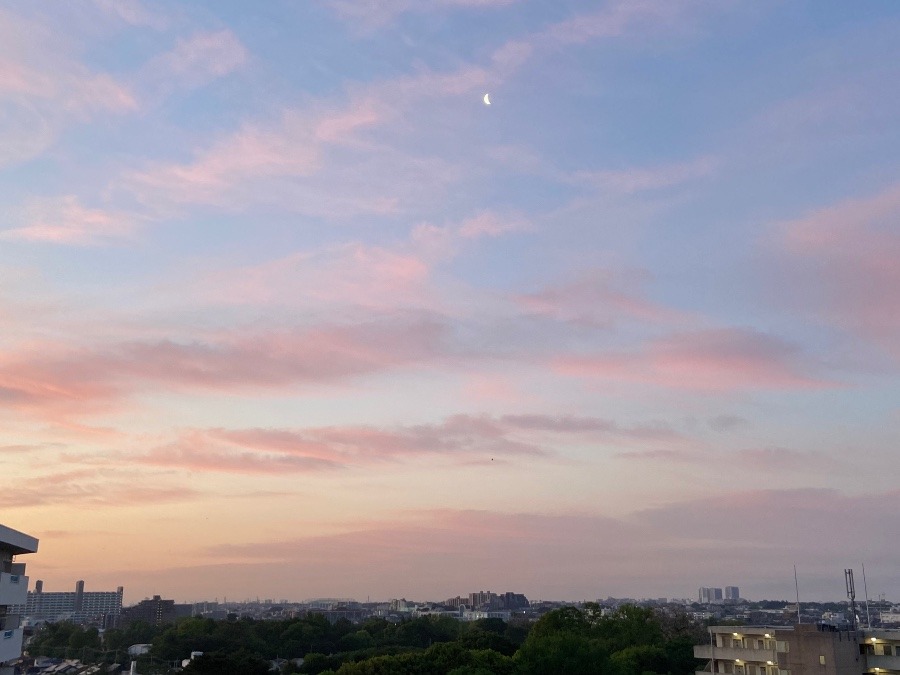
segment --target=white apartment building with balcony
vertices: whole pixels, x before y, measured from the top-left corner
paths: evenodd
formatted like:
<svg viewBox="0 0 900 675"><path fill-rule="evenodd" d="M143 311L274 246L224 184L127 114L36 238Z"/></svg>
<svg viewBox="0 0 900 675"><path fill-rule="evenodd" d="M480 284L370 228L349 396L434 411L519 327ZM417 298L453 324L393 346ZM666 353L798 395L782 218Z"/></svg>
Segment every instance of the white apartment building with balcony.
<svg viewBox="0 0 900 675"><path fill-rule="evenodd" d="M11 607L24 605L27 597L28 578L25 574L25 564L14 561L16 556L36 552L38 548L38 539L0 524L0 675L11 675L14 669L9 663L20 658L22 654L23 631L20 625L20 616L9 611Z"/></svg>
<svg viewBox="0 0 900 675"><path fill-rule="evenodd" d="M694 657L708 661L705 667L698 675L900 675L900 630L880 629L845 630L822 624L799 624L792 626L713 626L709 628L709 644L694 646Z"/></svg>
<svg viewBox="0 0 900 675"><path fill-rule="evenodd" d="M861 649L866 661L866 672L875 675L900 675L900 629L865 629L861 631Z"/></svg>

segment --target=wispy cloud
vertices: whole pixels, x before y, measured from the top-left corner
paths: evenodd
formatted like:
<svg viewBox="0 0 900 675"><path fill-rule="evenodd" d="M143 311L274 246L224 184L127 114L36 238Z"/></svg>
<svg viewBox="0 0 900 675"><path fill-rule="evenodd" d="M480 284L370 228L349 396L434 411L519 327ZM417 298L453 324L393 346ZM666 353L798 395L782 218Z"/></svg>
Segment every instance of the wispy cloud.
<svg viewBox="0 0 900 675"><path fill-rule="evenodd" d="M93 0L93 4L100 10L108 15L133 26L148 27L160 30L166 28L170 23L169 18L160 12L158 6L151 9L139 0Z"/></svg>
<svg viewBox="0 0 900 675"><path fill-rule="evenodd" d="M653 341L644 350L583 356L565 356L554 361L557 370L568 375L651 384L670 388L706 391L731 391L751 389L801 389L834 387L838 384L816 376L799 347L773 336L750 329L730 328L680 333Z"/></svg>
<svg viewBox="0 0 900 675"><path fill-rule="evenodd" d="M569 179L576 184L581 184L605 192L629 194L668 188L684 184L710 175L718 165L718 160L710 156L705 156L691 161L652 167L629 168L616 170L607 169L601 170L583 170L574 172Z"/></svg>
<svg viewBox="0 0 900 675"><path fill-rule="evenodd" d="M98 115L119 114L135 111L138 107L134 94L126 85L107 73L93 71L66 51L48 28L31 19L3 10L0 14L0 123L0 167L34 158L51 146L65 127L86 121Z"/></svg>
<svg viewBox="0 0 900 675"><path fill-rule="evenodd" d="M511 5L520 0L427 0L420 2L413 0L383 0L376 2L369 0L328 0L327 4L340 18L352 22L365 30L371 30L382 26L398 16L408 12L426 12L445 11L455 9L478 9L497 8Z"/></svg>
<svg viewBox="0 0 900 675"><path fill-rule="evenodd" d="M608 419L540 414L500 415L454 415L438 423L390 427L356 426L289 429L201 429L185 432L177 441L137 456L134 461L159 466L198 471L234 472L248 474L315 473L337 469L369 467L387 462L436 460L461 464L530 458L555 459L567 445L586 442L607 443L628 446L662 443L679 446L685 439L663 424L625 426Z"/></svg>
<svg viewBox="0 0 900 675"><path fill-rule="evenodd" d="M23 218L24 226L0 231L0 239L15 239L63 244L88 245L105 243L130 238L134 232L136 224L135 216L119 212L83 206L75 195L70 195L57 199L32 200L24 210Z"/></svg>
<svg viewBox="0 0 900 675"><path fill-rule="evenodd" d="M625 319L672 325L684 322L687 317L682 313L651 301L642 295L641 289L649 279L646 273L634 272L616 273L610 270L596 269L571 282L548 287L537 292L518 296L515 300L526 313L556 320L603 326L611 326L619 320Z"/></svg>
<svg viewBox="0 0 900 675"><path fill-rule="evenodd" d="M800 311L812 311L825 321L878 344L896 359L900 359L900 292L900 241L897 224L900 217L900 185L895 184L872 196L846 200L798 219L779 224L776 244L791 264L785 275L792 281L781 297L800 301Z"/></svg>
<svg viewBox="0 0 900 675"><path fill-rule="evenodd" d="M226 28L215 31L198 32L188 37L178 39L173 48L152 58L143 68L138 77L142 82L142 87L157 96L166 95L176 88L195 89L230 74L245 65L249 58L247 50L234 33Z"/></svg>
<svg viewBox="0 0 900 675"><path fill-rule="evenodd" d="M409 364L441 354L445 328L438 322L421 317L401 318L361 325L321 327L283 332L235 335L213 342L132 342L78 350L47 347L16 356L9 353L0 364L0 395L11 407L53 414L107 410L121 405L130 393L151 385L177 389L246 391L262 388L284 388L304 384L341 381Z"/></svg>
<svg viewBox="0 0 900 675"><path fill-rule="evenodd" d="M32 508L39 506L65 505L99 509L194 500L200 492L192 488L179 486L147 485L145 480L123 472L92 469L54 473L26 481L15 491L0 496L0 506L7 510Z"/></svg>

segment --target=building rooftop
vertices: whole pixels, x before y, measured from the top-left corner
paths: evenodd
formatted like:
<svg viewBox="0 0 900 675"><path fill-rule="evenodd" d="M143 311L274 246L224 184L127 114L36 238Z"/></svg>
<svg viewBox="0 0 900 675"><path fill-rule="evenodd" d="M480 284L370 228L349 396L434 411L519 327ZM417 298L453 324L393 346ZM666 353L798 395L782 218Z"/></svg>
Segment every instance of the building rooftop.
<svg viewBox="0 0 900 675"><path fill-rule="evenodd" d="M35 553L38 549L38 539L8 527L0 524L0 549L10 550L14 555L29 553Z"/></svg>

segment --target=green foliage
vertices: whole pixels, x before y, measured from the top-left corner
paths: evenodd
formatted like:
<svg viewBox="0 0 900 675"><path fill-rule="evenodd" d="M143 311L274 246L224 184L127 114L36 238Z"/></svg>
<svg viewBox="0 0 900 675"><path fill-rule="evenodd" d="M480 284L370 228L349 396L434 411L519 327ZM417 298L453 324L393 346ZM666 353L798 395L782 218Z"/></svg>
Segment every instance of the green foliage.
<svg viewBox="0 0 900 675"><path fill-rule="evenodd" d="M633 646L650 645L661 645L664 639L660 623L655 612L651 609L638 607L631 605L624 605L608 616L599 618L595 623L598 633L602 637L610 652L616 652Z"/></svg>
<svg viewBox="0 0 900 675"><path fill-rule="evenodd" d="M423 651L377 657L354 663L344 663L337 671L337 675L443 675L464 668L471 670L461 672L487 673L501 675L515 675L515 666L512 659L491 650L468 650L457 642L445 642L436 644Z"/></svg>
<svg viewBox="0 0 900 675"><path fill-rule="evenodd" d="M245 650L241 650L230 654L215 653L203 655L195 659L182 672L192 675L268 675L270 666L268 662Z"/></svg>
<svg viewBox="0 0 900 675"><path fill-rule="evenodd" d="M119 650L124 651L133 644L149 644L166 630L169 626L156 626L140 621L135 621L122 628L109 629L104 632L103 639L104 647L108 650Z"/></svg>
<svg viewBox="0 0 900 675"><path fill-rule="evenodd" d="M32 656L43 656L61 658L76 658L92 661L104 651L97 628L85 628L69 622L59 622L44 625L36 634L28 646L28 653Z"/></svg>
<svg viewBox="0 0 900 675"><path fill-rule="evenodd" d="M697 662L693 655L693 645L702 640L702 627L685 615L662 614L652 609L626 605L604 616L600 606L589 602L583 609L565 608L548 613L537 622L516 654L515 659L522 673L560 672L573 673L600 673L612 675L689 675L695 671Z"/></svg>
<svg viewBox="0 0 900 675"><path fill-rule="evenodd" d="M151 642L151 655L142 658L140 672L165 672L164 663L186 659L192 651L204 651L204 656L194 660L184 673L204 673L254 675L268 672L270 659L305 657L303 665L286 664L282 672L315 675L527 675L550 673L617 675L692 675L697 665L692 646L704 640L704 628L685 614L664 613L628 605L605 614L600 606L588 602L583 609L567 607L549 612L532 625L489 618L466 624L445 616L429 616L393 623L375 617L357 625L343 619L333 624L318 614L282 621L187 619L163 628L140 623L107 632L102 646L97 631L65 623L51 624L39 631L30 647L29 654L110 661L118 649L120 653L132 644Z"/></svg>
<svg viewBox="0 0 900 675"><path fill-rule="evenodd" d="M522 675L542 675L548 673L565 673L573 675L612 675L614 671L610 664L609 655L599 639L589 637L585 634L568 630L561 630L551 633L546 633L529 637L515 655L515 660Z"/></svg>
<svg viewBox="0 0 900 675"><path fill-rule="evenodd" d="M662 647L647 645L634 645L615 652L611 657L611 661L618 675L641 675L645 673L669 673L669 662L666 651Z"/></svg>

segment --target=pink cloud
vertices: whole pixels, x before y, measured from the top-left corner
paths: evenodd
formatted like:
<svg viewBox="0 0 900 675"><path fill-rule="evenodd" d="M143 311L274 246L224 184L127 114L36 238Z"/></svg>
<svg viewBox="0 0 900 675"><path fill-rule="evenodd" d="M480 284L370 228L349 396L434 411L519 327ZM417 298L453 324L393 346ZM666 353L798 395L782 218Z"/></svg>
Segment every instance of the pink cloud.
<svg viewBox="0 0 900 675"><path fill-rule="evenodd" d="M433 0L429 2L418 2L414 0L381 0L375 3L368 0L331 0L327 3L342 19L352 21L367 30L379 27L390 21L397 16L409 12L416 12L437 11L455 9L471 9L501 7L513 4L519 0Z"/></svg>
<svg viewBox="0 0 900 675"><path fill-rule="evenodd" d="M717 161L711 157L702 157L691 161L648 168L633 168L617 170L580 171L575 173L569 178L572 182L589 185L601 190L618 193L631 194L638 192L668 188L698 179L709 175L717 165Z"/></svg>
<svg viewBox="0 0 900 675"><path fill-rule="evenodd" d="M825 453L817 451L807 451L778 447L752 448L730 451L701 448L683 447L685 448L659 448L647 450L635 450L619 453L615 456L620 459L669 464L693 464L706 467L727 465L745 472L767 475L774 471L784 474L791 473L806 476L816 475L834 471L841 464Z"/></svg>
<svg viewBox="0 0 900 675"><path fill-rule="evenodd" d="M709 460L710 455L701 451L690 449L652 449L650 450L637 450L617 453L615 456L619 459L656 462L667 463L687 464L700 463Z"/></svg>
<svg viewBox="0 0 900 675"><path fill-rule="evenodd" d="M900 359L900 262L900 184L896 184L871 197L847 200L779 226L776 244L787 258L790 267L784 272L790 281L780 294L801 303L800 311L811 311L826 321L878 344L896 359Z"/></svg>
<svg viewBox="0 0 900 675"><path fill-rule="evenodd" d="M742 463L749 469L755 468L762 471L797 471L809 474L834 471L840 463L821 451L803 451L780 447L765 447L763 448L751 448L738 451L735 458L737 462Z"/></svg>
<svg viewBox="0 0 900 675"><path fill-rule="evenodd" d="M132 92L112 77L106 74L96 74L80 73L72 75L65 84L70 91L64 99L64 104L67 109L77 114L84 114L108 111L118 113L131 112L137 110L139 106Z"/></svg>
<svg viewBox="0 0 900 675"><path fill-rule="evenodd" d="M195 88L200 87L232 73L244 66L248 60L247 50L233 32L227 29L196 33L187 38L179 39L171 50L154 57L144 67L140 77L143 81L144 87L165 94L176 85L187 88Z"/></svg>
<svg viewBox="0 0 900 675"><path fill-rule="evenodd" d="M258 474L280 475L296 473L308 473L341 468L341 464L318 458L278 454L261 455L253 452L224 452L212 449L197 448L192 444L186 444L156 449L136 458L136 462L146 465L165 467L177 467L181 470L195 472L213 471L245 475Z"/></svg>
<svg viewBox="0 0 900 675"><path fill-rule="evenodd" d="M175 443L136 457L135 461L152 465L200 471L233 472L248 474L310 473L343 468L365 467L386 462L417 459L440 458L465 463L477 458L488 461L493 457L547 456L546 452L536 445L518 440L508 428L493 420L457 416L440 423L391 428L358 426L297 429L219 429L197 430L186 433Z"/></svg>
<svg viewBox="0 0 900 675"><path fill-rule="evenodd" d="M66 244L88 245L101 243L130 237L135 229L135 217L120 212L84 207L73 194L57 199L32 201L25 210L23 226L0 232L0 238Z"/></svg>
<svg viewBox="0 0 900 675"><path fill-rule="evenodd" d="M673 388L706 391L730 391L750 389L812 389L836 386L836 383L817 378L807 372L811 369L798 348L775 337L749 329L714 329L677 334L653 341L644 350L585 356L568 356L557 359L554 364L558 371L568 375L643 383Z"/></svg>
<svg viewBox="0 0 900 675"><path fill-rule="evenodd" d="M529 226L524 218L509 217L504 218L493 212L485 211L463 221L459 227L459 235L464 238L471 239L483 237L497 237L509 233L526 230Z"/></svg>
<svg viewBox="0 0 900 675"><path fill-rule="evenodd" d="M168 18L157 11L158 7L151 10L138 0L93 0L94 5L103 12L133 26L145 26L157 29L165 29L169 24Z"/></svg>
<svg viewBox="0 0 900 675"><path fill-rule="evenodd" d="M597 16L576 17L548 31L505 44L495 52L486 66L467 64L455 70L443 72L422 69L413 74L362 86L350 86L346 102L316 109L286 111L280 124L246 124L237 132L223 137L210 148L197 150L193 161L161 163L127 175L120 186L135 194L149 208L165 213L191 204L233 209L255 204L272 204L311 215L336 218L360 215L397 213L444 193L449 185L466 177L466 171L432 157L421 157L407 149L412 117L422 119L423 107L433 100L480 94L488 84L496 84L531 58L537 46L553 47L605 34L587 27L608 21L640 25L670 26L673 15L681 15L683 2L671 10L644 2L618 4ZM632 190L680 181L705 170L701 159L696 166L677 166L639 175L610 176ZM334 8L345 15L394 14L421 6L403 1L392 4L338 3ZM194 64L194 53L207 54L209 37L198 48L180 49L186 56L178 61ZM447 0L444 7L455 4L481 6L486 0ZM381 139L362 133L382 127ZM466 232L474 233L478 226L474 221ZM387 126L392 120L400 123L395 127Z"/></svg>
<svg viewBox="0 0 900 675"><path fill-rule="evenodd" d="M439 423L390 427L356 426L291 429L199 429L183 433L175 442L135 456L129 455L128 460L156 466L199 471L251 474L317 473L330 470L369 467L387 462L403 462L437 460L464 465L504 460L511 461L522 457L551 459L557 454L546 449L588 442L638 446L663 442L670 445L682 445L683 437L663 425L624 426L599 418L531 414L494 417L486 416L454 415Z"/></svg>
<svg viewBox="0 0 900 675"><path fill-rule="evenodd" d="M414 226L407 240L401 240L389 247L350 242L315 250L305 250L259 264L214 272L191 282L194 292L205 302L258 306L264 304L286 305L334 311L338 308L364 308L377 311L397 311L404 308L416 311L448 312L448 304L431 279L435 268L458 255L466 247L471 247L480 239L500 236L525 229L528 225L523 218L485 211L459 222L440 226L424 223Z"/></svg>
<svg viewBox="0 0 900 675"><path fill-rule="evenodd" d="M191 283L196 293L206 302L234 304L272 304L309 307L363 307L380 311L396 310L403 307L437 309L427 284L431 266L412 251L395 250L358 243L349 243L315 251L303 251L257 265L241 267L207 275Z"/></svg>
<svg viewBox="0 0 900 675"><path fill-rule="evenodd" d="M305 384L342 381L431 359L443 353L444 325L425 319L402 320L378 323L232 336L217 342L128 342L95 349L65 350L51 346L7 355L0 363L0 397L15 408L53 415L81 412L87 413L105 411L121 406L130 393L153 387L211 390L237 392L265 388L288 388Z"/></svg>
<svg viewBox="0 0 900 675"><path fill-rule="evenodd" d="M246 123L236 131L221 137L209 147L196 149L190 162L160 162L123 176L116 186L136 195L149 209L165 213L191 204L237 209L253 204L275 204L288 209L326 217L396 213L404 203L418 203L429 199L465 174L459 169L438 158L403 149L409 136L410 119L406 112L415 108L417 119L422 117L422 108L428 101L470 94L483 88L492 76L489 69L468 65L446 72L427 70L365 85L350 85L344 99L285 110L277 122ZM371 132L377 128L385 129L379 140ZM402 122L396 127L387 127L390 121Z"/></svg>
<svg viewBox="0 0 900 675"><path fill-rule="evenodd" d="M23 482L16 491L0 495L0 507L8 510L57 505L104 509L112 507L144 505L154 503L189 501L194 499L200 494L195 489L178 486L146 485L146 477L137 478L130 472L92 469L60 472L32 478Z"/></svg>
<svg viewBox="0 0 900 675"><path fill-rule="evenodd" d="M0 61L0 94L7 96L11 94L38 96L43 97L51 95L54 89L53 82L49 76L35 71L24 64L5 59Z"/></svg>
<svg viewBox="0 0 900 675"><path fill-rule="evenodd" d="M246 474L310 473L341 468L361 468L389 462L439 460L465 465L526 457L550 460L557 454L545 448L561 448L571 443L582 444L586 441L614 443L621 445L642 445L660 442L678 445L685 439L664 425L623 426L601 418L527 414L495 417L485 416L455 415L436 423L389 427L357 426L286 429L199 429L183 433L176 442L127 459L157 466L201 471L234 472Z"/></svg>
<svg viewBox="0 0 900 675"><path fill-rule="evenodd" d="M562 45L571 44L579 44L602 38L613 38L631 34L641 34L662 31L669 32L685 30L687 22L694 10L711 4L692 0L674 0L670 1L650 0L617 0L608 4L598 11L580 14L552 25L544 33L542 37L549 42Z"/></svg>
<svg viewBox="0 0 900 675"><path fill-rule="evenodd" d="M132 112L139 106L131 89L110 75L93 71L65 50L66 44L40 23L8 11L0 10L0 100L3 104L3 123L0 127L0 166L29 160L50 148L64 128L102 115Z"/></svg>
<svg viewBox="0 0 900 675"><path fill-rule="evenodd" d="M311 174L319 164L319 152L309 135L304 123L293 116L287 114L280 129L268 130L248 125L208 150L198 154L193 162L185 164L162 164L130 175L126 181L146 203L161 199L169 203L221 203L228 198L230 189L236 185L254 179L285 175L302 176Z"/></svg>
<svg viewBox="0 0 900 675"><path fill-rule="evenodd" d="M568 284L550 287L535 293L518 296L515 300L527 313L563 321L596 325L611 325L622 318L655 323L679 323L685 320L686 316L677 311L654 303L642 297L638 289L646 280L644 274L616 274L606 270L595 270Z"/></svg>
<svg viewBox="0 0 900 675"><path fill-rule="evenodd" d="M486 238L494 238L531 229L531 225L525 217L515 214L503 214L491 211L482 211L457 223L438 225L423 223L416 226L411 233L411 244L421 257L434 263L441 260L451 259L458 255L463 246L473 241Z"/></svg>
<svg viewBox="0 0 900 675"><path fill-rule="evenodd" d="M371 98L355 102L353 106L344 111L319 119L315 129L314 136L318 141L330 143L344 143L352 140L356 131L374 126L380 123L386 114L384 107L377 99Z"/></svg>

